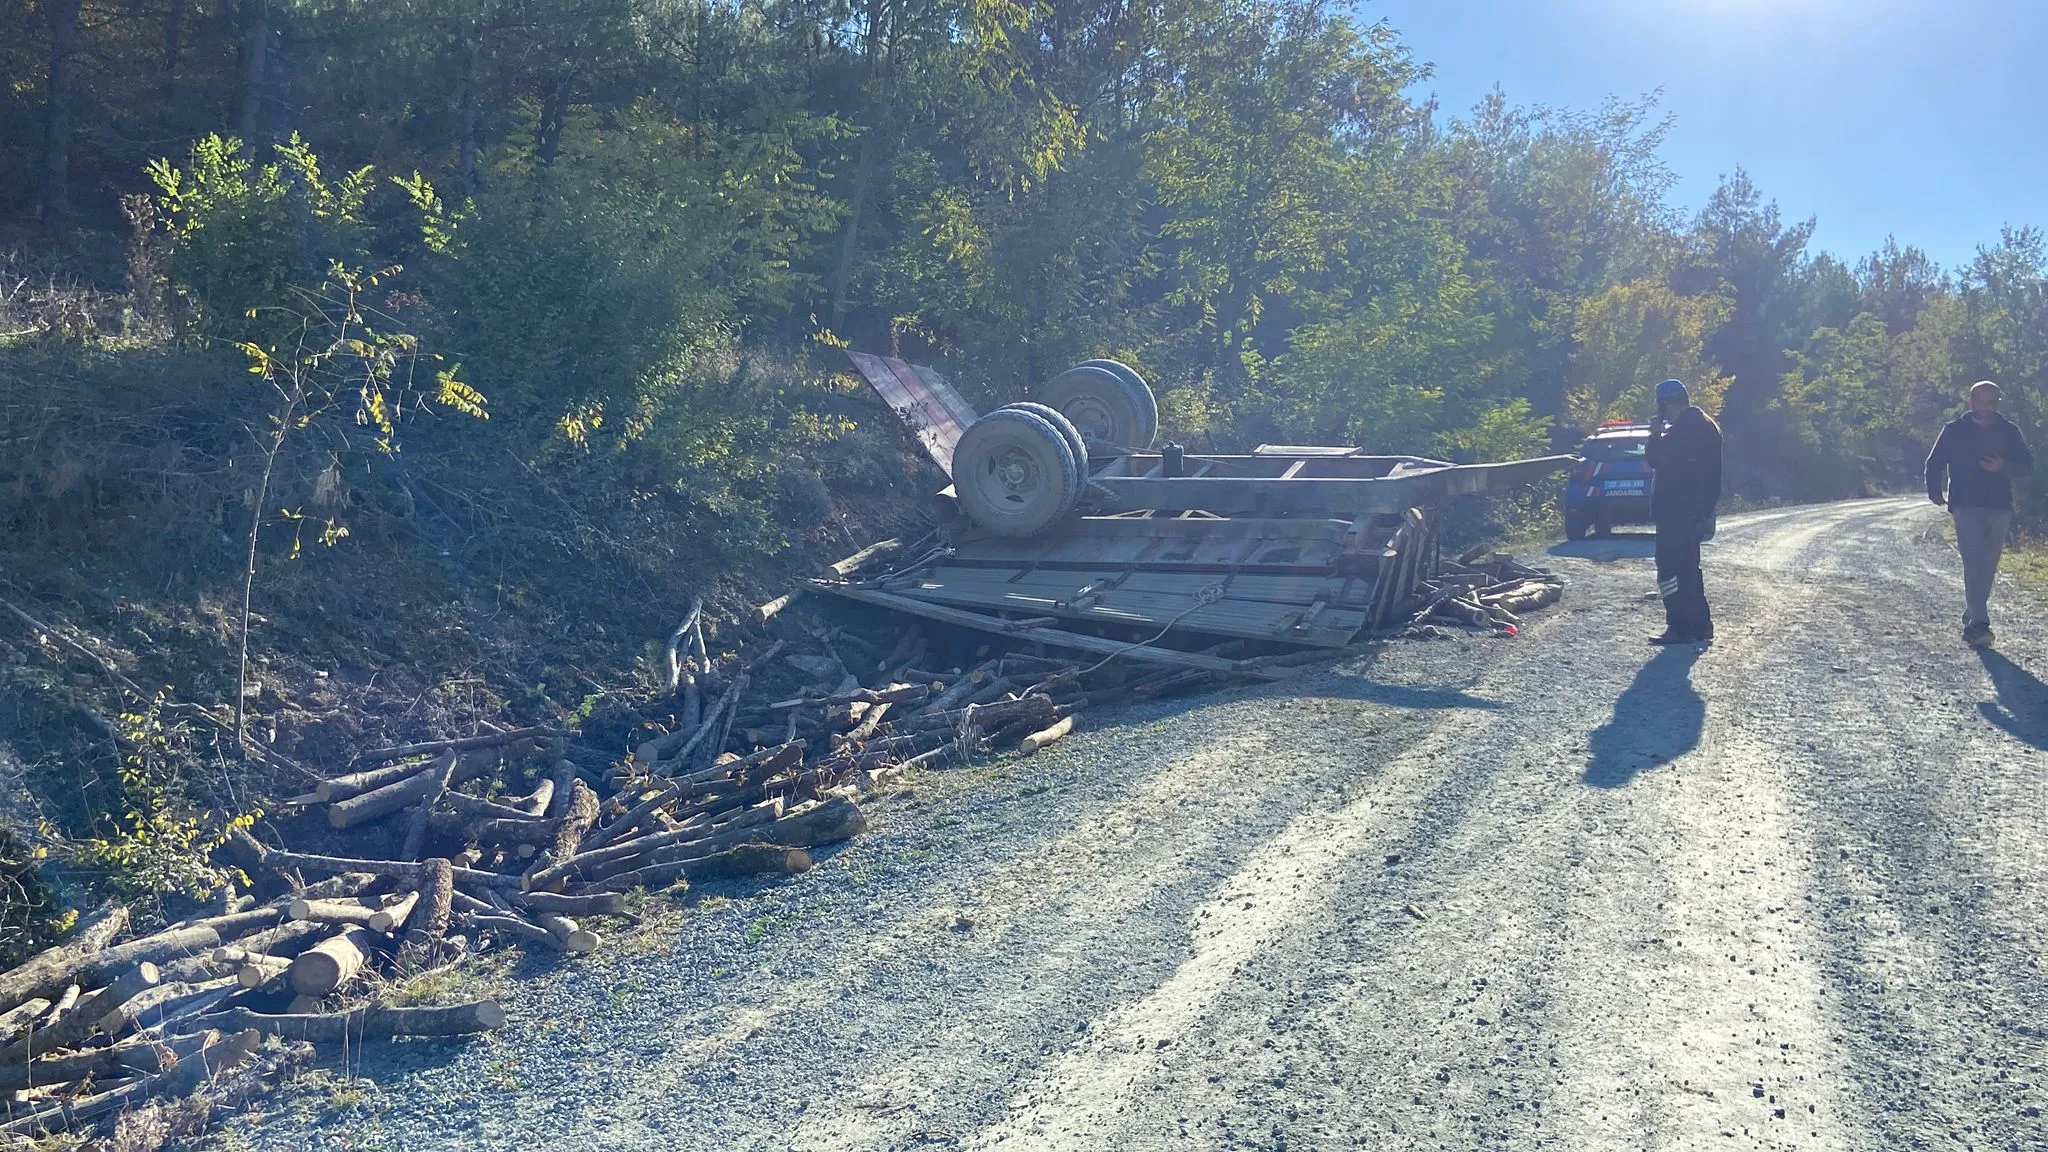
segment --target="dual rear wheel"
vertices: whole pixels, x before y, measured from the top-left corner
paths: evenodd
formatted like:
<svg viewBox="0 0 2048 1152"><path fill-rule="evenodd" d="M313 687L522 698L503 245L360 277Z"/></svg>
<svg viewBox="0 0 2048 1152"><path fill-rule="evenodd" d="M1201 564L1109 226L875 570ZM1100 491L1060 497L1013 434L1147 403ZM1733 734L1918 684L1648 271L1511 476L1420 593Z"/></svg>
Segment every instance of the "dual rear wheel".
<svg viewBox="0 0 2048 1152"><path fill-rule="evenodd" d="M974 523L1000 536L1027 537L1047 530L1076 508L1086 487L1089 443L1140 449L1150 447L1158 432L1158 409L1150 389L1135 371L1112 360L1092 360L1065 371L1045 388L1045 403L1024 402L1007 405L974 422L962 435L954 450L952 476L960 508Z"/></svg>

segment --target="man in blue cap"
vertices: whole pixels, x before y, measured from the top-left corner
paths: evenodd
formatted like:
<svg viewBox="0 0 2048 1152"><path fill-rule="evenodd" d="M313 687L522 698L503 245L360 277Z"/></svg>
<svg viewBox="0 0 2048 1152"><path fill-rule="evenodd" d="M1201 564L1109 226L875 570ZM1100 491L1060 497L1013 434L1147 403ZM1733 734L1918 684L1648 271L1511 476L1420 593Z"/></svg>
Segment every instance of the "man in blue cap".
<svg viewBox="0 0 2048 1152"><path fill-rule="evenodd" d="M1667 645L1705 643L1713 640L1713 626L1701 570L1701 543L1712 534L1722 475L1722 434L1717 424L1700 408L1691 404L1685 383L1671 378L1658 384L1655 391L1659 414L1652 422L1646 460L1654 472L1651 510L1656 529L1655 555L1659 588L1666 614L1666 631L1650 639L1651 644Z"/></svg>
<svg viewBox="0 0 2048 1152"><path fill-rule="evenodd" d="M1926 490L1932 503L1949 507L1964 568L1966 603L1961 639L1975 647L1988 647L1994 640L1988 618L1988 604L2004 544L2013 516L2013 481L2031 475L2034 459L2018 427L1998 411L2002 395L1998 384L1987 380L1975 383L1969 391L1969 409L1942 429L1925 463Z"/></svg>

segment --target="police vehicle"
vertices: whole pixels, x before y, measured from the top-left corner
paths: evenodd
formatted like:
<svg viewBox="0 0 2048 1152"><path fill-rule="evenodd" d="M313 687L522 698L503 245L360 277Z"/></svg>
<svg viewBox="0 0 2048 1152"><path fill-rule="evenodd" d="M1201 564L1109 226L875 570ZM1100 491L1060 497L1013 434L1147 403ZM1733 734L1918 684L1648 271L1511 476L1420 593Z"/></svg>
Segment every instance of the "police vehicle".
<svg viewBox="0 0 2048 1152"><path fill-rule="evenodd" d="M1581 540L1589 534L1606 535L1615 525L1650 523L1654 473L1645 460L1651 431L1647 424L1614 421L1603 424L1584 441L1578 453L1584 459L1567 482L1564 506L1565 533L1568 540Z"/></svg>

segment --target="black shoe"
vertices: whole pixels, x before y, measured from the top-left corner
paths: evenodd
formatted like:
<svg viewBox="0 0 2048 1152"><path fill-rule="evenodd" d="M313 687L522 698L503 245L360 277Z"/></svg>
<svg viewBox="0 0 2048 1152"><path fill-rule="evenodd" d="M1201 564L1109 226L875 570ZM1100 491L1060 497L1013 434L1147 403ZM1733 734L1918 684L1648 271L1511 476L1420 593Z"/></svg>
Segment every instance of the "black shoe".
<svg viewBox="0 0 2048 1152"><path fill-rule="evenodd" d="M1648 642L1653 645L1662 646L1678 646L1711 643L1713 638L1711 633L1696 635L1676 633L1667 630L1666 632L1649 638Z"/></svg>
<svg viewBox="0 0 2048 1152"><path fill-rule="evenodd" d="M1970 646L1980 648L1989 647L1993 640L1993 633L1988 623L1976 623L1965 626L1962 635L1964 642Z"/></svg>

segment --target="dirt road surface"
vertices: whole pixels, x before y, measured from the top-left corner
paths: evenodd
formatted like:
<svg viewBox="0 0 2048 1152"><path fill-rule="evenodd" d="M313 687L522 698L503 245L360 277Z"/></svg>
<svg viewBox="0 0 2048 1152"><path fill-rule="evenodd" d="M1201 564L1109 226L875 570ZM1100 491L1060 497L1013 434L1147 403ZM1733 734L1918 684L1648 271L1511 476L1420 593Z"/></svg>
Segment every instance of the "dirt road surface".
<svg viewBox="0 0 2048 1152"><path fill-rule="evenodd" d="M1013 766L936 774L874 812L876 829L792 882L700 889L674 927L520 985L512 1028L478 1044L377 1046L351 1064L368 1091L306 1083L221 1134L226 1147L450 1149L1673 1149L2048 1149L2048 989L2041 966L2048 907L2048 628L2022 614L2009 588L1994 605L2001 647L1980 656L1959 644L1960 570L1933 507L1890 499L1729 517L1706 556L1720 639L1711 649L1658 651L1643 643L1659 622L1645 537L1561 546L1550 561L1574 581L1564 603L1516 639L1401 644L1327 676L1140 713Z"/></svg>

